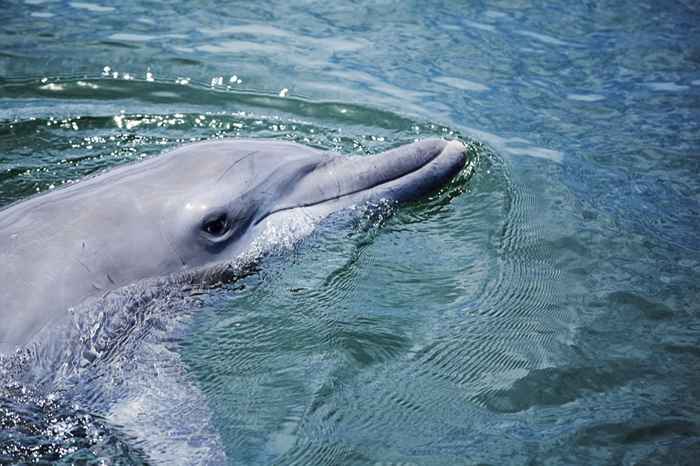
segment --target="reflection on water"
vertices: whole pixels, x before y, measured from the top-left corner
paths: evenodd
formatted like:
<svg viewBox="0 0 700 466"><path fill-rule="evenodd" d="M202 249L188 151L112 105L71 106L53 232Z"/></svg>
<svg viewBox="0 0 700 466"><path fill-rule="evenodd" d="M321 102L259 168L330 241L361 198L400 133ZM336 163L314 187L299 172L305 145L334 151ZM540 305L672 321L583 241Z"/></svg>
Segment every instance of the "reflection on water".
<svg viewBox="0 0 700 466"><path fill-rule="evenodd" d="M219 137L280 138L350 154L372 153L426 136L466 138L476 161L474 175L423 201L391 213L383 209L331 219L295 248L264 259L256 272L209 294L177 289L136 304L117 337L108 355L60 372L43 367L44 356L68 360L81 343L6 357L0 365L0 461L101 458L128 463L184 461L195 457L246 464L692 464L699 447L697 362L700 331L695 311L700 267L699 147L698 8L691 2L556 3L531 1L465 5L452 2L320 4L239 2L232 6L151 2L51 2L10 1L0 14L0 205L5 205L190 141Z"/></svg>

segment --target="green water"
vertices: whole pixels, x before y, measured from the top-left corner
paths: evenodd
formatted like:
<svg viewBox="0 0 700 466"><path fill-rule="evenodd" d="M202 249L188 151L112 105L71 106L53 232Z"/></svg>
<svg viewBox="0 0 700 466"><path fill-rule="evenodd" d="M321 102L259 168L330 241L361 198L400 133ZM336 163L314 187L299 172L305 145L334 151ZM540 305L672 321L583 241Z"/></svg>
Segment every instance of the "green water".
<svg viewBox="0 0 700 466"><path fill-rule="evenodd" d="M258 272L206 295L196 305L184 304L117 350L111 360L94 362L77 378L34 384L9 360L2 363L5 383L0 391L0 462L103 460L126 463L169 462L174 456L185 463L430 465L477 464L693 464L700 449L698 278L700 270L700 70L700 12L694 3L616 2L454 2L259 3L59 2L6 2L0 15L0 206L194 140L229 137L286 139L347 154L374 153L428 136L467 140L475 163L473 175L431 198L392 212L381 211L332 219L296 247L263 260ZM141 413L138 422L123 414Z"/></svg>

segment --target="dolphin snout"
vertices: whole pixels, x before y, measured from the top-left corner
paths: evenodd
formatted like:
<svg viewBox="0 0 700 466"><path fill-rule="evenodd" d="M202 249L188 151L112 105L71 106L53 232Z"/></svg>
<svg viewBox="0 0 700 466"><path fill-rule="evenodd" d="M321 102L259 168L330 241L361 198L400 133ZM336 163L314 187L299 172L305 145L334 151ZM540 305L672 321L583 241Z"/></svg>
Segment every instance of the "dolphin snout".
<svg viewBox="0 0 700 466"><path fill-rule="evenodd" d="M333 167L338 192L340 196L375 190L387 194L390 200L403 201L406 194L413 190L417 190L416 195L420 196L425 192L439 188L463 168L466 162L466 147L460 141L449 141L438 139L428 139L399 147L374 156L358 156L341 159ZM403 186L407 192L400 196L395 196L397 188ZM391 191L383 188L394 187Z"/></svg>
<svg viewBox="0 0 700 466"><path fill-rule="evenodd" d="M440 139L426 139L371 156L338 157L334 162L326 165L303 181L315 185L317 192L322 193L325 199L334 199L347 198L348 203L383 199L400 202L415 200L443 186L465 166L467 160L466 147L459 140L448 141Z"/></svg>
<svg viewBox="0 0 700 466"><path fill-rule="evenodd" d="M384 195L398 202L408 202L417 200L441 188L452 180L465 166L468 160L466 146L460 141L454 140L450 141L440 140L436 145L431 160L423 166L399 179L397 182L386 186Z"/></svg>
<svg viewBox="0 0 700 466"><path fill-rule="evenodd" d="M286 198L258 220L256 224L273 214L296 208L310 208L324 214L360 203L387 200L401 203L417 200L440 188L450 181L467 163L466 146L457 140L426 139L371 156L360 156L346 157L335 155L323 161L312 171L306 174L294 183L294 187Z"/></svg>

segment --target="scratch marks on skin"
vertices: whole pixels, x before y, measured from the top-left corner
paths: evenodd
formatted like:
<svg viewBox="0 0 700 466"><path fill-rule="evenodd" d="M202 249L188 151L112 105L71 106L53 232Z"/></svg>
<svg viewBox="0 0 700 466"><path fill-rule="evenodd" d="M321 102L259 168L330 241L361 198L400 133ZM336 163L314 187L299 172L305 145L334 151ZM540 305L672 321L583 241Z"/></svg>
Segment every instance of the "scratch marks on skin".
<svg viewBox="0 0 700 466"><path fill-rule="evenodd" d="M78 257L77 257L73 259L77 262L88 272L89 276L93 276L93 272L89 266ZM98 283L94 281L91 281L91 286L97 291L102 291L104 290L104 286L103 286ZM81 246L83 251L85 250L85 242L83 241Z"/></svg>
<svg viewBox="0 0 700 466"><path fill-rule="evenodd" d="M186 262L178 252L177 250L163 230L162 225L163 227L163 220L161 219L158 226L158 230L161 236L172 252L178 259L183 267L187 266Z"/></svg>
<svg viewBox="0 0 700 466"><path fill-rule="evenodd" d="M80 264L88 273L91 277L96 274L92 270L81 258L77 257L73 259ZM105 286L95 281L91 281L92 287L97 291L101 291L105 290ZM111 277L109 273L105 274L106 281L113 286L116 286L117 284L113 278ZM81 243L81 252L84 253L86 248L86 244L84 240Z"/></svg>
<svg viewBox="0 0 700 466"><path fill-rule="evenodd" d="M76 261L90 274L92 274L93 273L91 269L79 258L76 258Z"/></svg>
<svg viewBox="0 0 700 466"><path fill-rule="evenodd" d="M258 153L260 151L253 151L248 153L239 159L235 161L224 170L221 175L217 178L216 183L217 184L237 165L245 160Z"/></svg>
<svg viewBox="0 0 700 466"><path fill-rule="evenodd" d="M93 275L93 271L91 269L80 257L76 257L75 260L89 273L87 274ZM86 245L85 241L81 241L81 254L85 254L86 250Z"/></svg>

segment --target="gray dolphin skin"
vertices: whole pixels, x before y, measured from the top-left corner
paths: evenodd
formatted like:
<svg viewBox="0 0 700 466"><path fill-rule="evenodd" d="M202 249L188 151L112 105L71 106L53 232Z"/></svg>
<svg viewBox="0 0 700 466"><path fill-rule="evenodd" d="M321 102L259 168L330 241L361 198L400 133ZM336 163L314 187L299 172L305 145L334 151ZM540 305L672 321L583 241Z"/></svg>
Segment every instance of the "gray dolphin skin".
<svg viewBox="0 0 700 466"><path fill-rule="evenodd" d="M372 156L344 156L288 142L260 140L225 139L185 145L158 157L120 167L81 182L12 205L0 212L0 354L29 343L38 332L67 318L70 309L88 299L149 277L163 276L234 259L245 252L262 232L297 217L321 219L338 210L382 199L399 202L413 201L443 186L461 170L467 162L466 148L461 142L427 139Z"/></svg>

